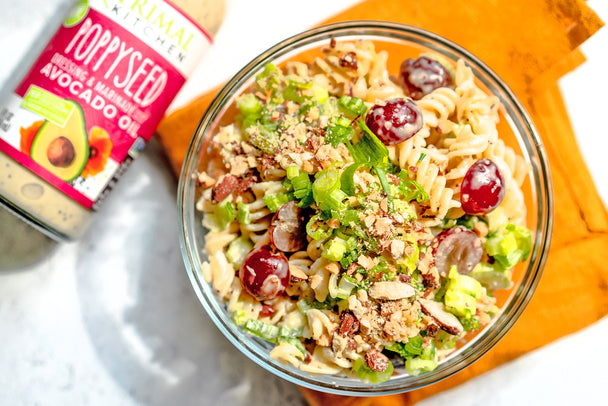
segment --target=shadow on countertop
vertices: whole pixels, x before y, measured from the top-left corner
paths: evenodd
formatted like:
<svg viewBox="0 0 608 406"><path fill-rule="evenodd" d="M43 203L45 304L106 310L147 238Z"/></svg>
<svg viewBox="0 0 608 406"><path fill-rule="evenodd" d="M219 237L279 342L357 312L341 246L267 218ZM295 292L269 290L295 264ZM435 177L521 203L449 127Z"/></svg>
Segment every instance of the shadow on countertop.
<svg viewBox="0 0 608 406"><path fill-rule="evenodd" d="M118 184L113 196L102 208L95 223L105 228L103 233L88 232L82 242L83 249L77 260L77 283L82 316L91 342L106 370L136 404L157 405L271 405L298 406L306 404L297 387L270 374L241 354L222 336L205 313L189 283L178 242L177 214L175 206L176 184L158 149L153 142Z"/></svg>

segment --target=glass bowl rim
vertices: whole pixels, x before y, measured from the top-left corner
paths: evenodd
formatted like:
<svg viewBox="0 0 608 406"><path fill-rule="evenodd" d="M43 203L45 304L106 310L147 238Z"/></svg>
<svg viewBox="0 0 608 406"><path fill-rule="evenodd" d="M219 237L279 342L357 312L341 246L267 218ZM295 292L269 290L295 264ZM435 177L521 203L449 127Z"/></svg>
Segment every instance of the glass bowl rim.
<svg viewBox="0 0 608 406"><path fill-rule="evenodd" d="M188 147L179 179L177 195L177 208L180 245L188 276L198 299L214 324L237 349L263 368L288 381L307 388L340 395L373 396L405 392L426 386L448 377L469 366L491 349L508 331L521 315L532 296L540 280L550 245L552 228L553 208L552 186L549 164L539 135L527 111L505 82L482 61L464 48L449 40L429 31L414 26L382 21L354 20L323 25L302 32L277 43L260 54L237 72L219 91L209 105L199 123ZM267 63L297 50L304 51L307 44L318 44L333 37L364 36L387 40L407 40L403 38L381 35L380 31L416 36L441 46L466 59L468 65L472 64L479 70L489 77L492 85L498 88L512 110L509 115L520 130L515 136L523 139L530 160L535 157L537 161L533 166L534 182L537 204L537 219L536 236L528 265L519 286L506 304L501 316L493 321L494 325L484 328L481 339L476 339L472 350L459 352L458 356L465 354L464 358L429 373L399 381L390 380L379 385L352 380L352 386L337 386L330 375L313 375L287 367L271 359L266 351L253 344L252 337L237 329L232 321L226 318L209 287L201 286L199 278L201 261L197 260L199 253L193 245L194 236L192 227L188 227L194 203L191 187L193 183L188 175L198 168L200 139L205 138L204 130L221 116L218 109L229 104L233 90L242 90L253 73ZM517 112L516 119L510 116ZM186 203L190 208L184 211Z"/></svg>

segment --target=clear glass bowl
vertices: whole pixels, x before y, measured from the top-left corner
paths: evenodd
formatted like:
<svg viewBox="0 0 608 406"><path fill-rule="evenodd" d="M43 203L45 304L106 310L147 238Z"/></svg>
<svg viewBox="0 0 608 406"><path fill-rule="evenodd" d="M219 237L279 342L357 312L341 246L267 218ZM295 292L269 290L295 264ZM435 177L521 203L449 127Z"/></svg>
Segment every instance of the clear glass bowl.
<svg viewBox="0 0 608 406"><path fill-rule="evenodd" d="M366 396L404 392L425 386L445 378L465 368L478 359L500 340L515 323L531 298L540 279L550 243L553 209L551 181L548 162L540 139L528 114L507 85L479 59L461 47L437 35L415 27L385 22L353 21L324 26L307 31L279 43L260 55L237 73L219 92L202 118L189 147L180 178L178 194L178 210L182 253L192 285L203 307L219 329L236 348L265 369L293 383L317 390L336 394ZM431 50L454 62L462 58L473 71L481 86L499 98L502 103L501 121L506 122L508 131L501 130L501 137L526 159L530 167L529 176L523 186L528 212L528 227L532 230L533 246L529 259L514 270L514 287L507 291L498 291L497 304L501 311L490 324L441 362L434 371L413 376L401 371L382 384L373 384L356 379L326 375L313 375L271 359L268 353L274 345L243 332L231 319L222 302L218 300L201 274L201 264L206 258L203 250L206 231L201 224L201 215L195 209L195 203L200 194L196 180L197 171L205 165L204 151L211 136L217 132L218 126L228 124L222 116L231 117L230 109L238 95L249 87L257 74L270 62L277 64L300 57L310 61L310 53L328 45L332 38L339 40L365 39L374 41L377 50L389 49L389 72L396 72L401 60Z"/></svg>

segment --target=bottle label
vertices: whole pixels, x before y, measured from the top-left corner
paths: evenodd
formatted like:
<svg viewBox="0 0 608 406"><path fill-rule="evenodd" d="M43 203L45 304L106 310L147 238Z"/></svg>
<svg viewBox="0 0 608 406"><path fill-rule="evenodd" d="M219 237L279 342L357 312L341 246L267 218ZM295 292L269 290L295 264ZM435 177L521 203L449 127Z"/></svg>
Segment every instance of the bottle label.
<svg viewBox="0 0 608 406"><path fill-rule="evenodd" d="M100 200L109 192L115 181L152 136L165 111L211 42L210 36L177 8L163 0L81 0L51 40L22 82L0 110L0 150L85 207L95 209Z"/></svg>

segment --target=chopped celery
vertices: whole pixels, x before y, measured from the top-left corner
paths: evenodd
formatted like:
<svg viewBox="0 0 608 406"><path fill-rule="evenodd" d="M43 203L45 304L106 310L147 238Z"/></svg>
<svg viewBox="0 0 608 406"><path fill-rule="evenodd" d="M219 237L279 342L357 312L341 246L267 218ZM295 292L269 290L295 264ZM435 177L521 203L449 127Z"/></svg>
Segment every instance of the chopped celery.
<svg viewBox="0 0 608 406"><path fill-rule="evenodd" d="M316 83L313 83L313 85L309 92L314 100L315 100L319 103L324 103L328 100L329 96L329 92L327 88Z"/></svg>
<svg viewBox="0 0 608 406"><path fill-rule="evenodd" d="M239 267L245 257L251 250L253 246L252 242L248 238L241 236L230 242L226 251L226 256L229 262L230 262L237 267Z"/></svg>
<svg viewBox="0 0 608 406"><path fill-rule="evenodd" d="M335 237L324 244L322 253L322 257L327 259L331 261L340 261L344 255L347 249L346 242L340 238Z"/></svg>
<svg viewBox="0 0 608 406"><path fill-rule="evenodd" d="M311 305L311 303L306 299L300 299L296 304L300 312L305 315L307 310L309 310L313 308Z"/></svg>
<svg viewBox="0 0 608 406"><path fill-rule="evenodd" d="M387 381L392 375L394 368L390 360L386 370L382 372L378 372L371 369L367 366L363 358L357 358L353 363L353 370L356 372L357 376L363 380L368 380L372 383L381 383Z"/></svg>
<svg viewBox="0 0 608 406"><path fill-rule="evenodd" d="M239 201L237 204L237 219L241 224L245 225L250 224L251 220L250 211L249 206L248 206L242 202Z"/></svg>
<svg viewBox="0 0 608 406"><path fill-rule="evenodd" d="M285 343L290 345L298 349L301 355L301 360L305 360L304 359L306 355L306 350L301 340L301 339L294 337L283 337L279 336L277 339L277 343Z"/></svg>
<svg viewBox="0 0 608 406"><path fill-rule="evenodd" d="M411 358L406 360L405 367L409 375L413 376L417 376L422 372L429 372L435 369L438 363L437 360L426 360L419 358Z"/></svg>
<svg viewBox="0 0 608 406"><path fill-rule="evenodd" d="M450 268L449 275L448 290L453 290L462 292L467 294L471 296L476 299L479 299L483 294L483 289L481 283L472 277L466 275L462 275L457 271L457 267L455 265Z"/></svg>
<svg viewBox="0 0 608 406"><path fill-rule="evenodd" d="M484 248L487 254L492 257L503 269L507 270L515 266L518 262L526 260L530 252L531 246L531 233L527 228L512 224L508 224L498 230L489 237L484 244Z"/></svg>
<svg viewBox="0 0 608 406"><path fill-rule="evenodd" d="M266 90L275 91L278 87L282 80L282 75L281 71L276 67L278 66L268 63L262 72L256 76L256 84L259 89Z"/></svg>
<svg viewBox="0 0 608 406"><path fill-rule="evenodd" d="M483 262L479 262L469 275L479 281L487 289L493 291L499 289L507 289L511 287L513 283L511 279L512 270L504 270L498 263L490 264Z"/></svg>
<svg viewBox="0 0 608 406"><path fill-rule="evenodd" d="M299 175L299 167L295 165L293 165L286 168L286 175L287 179L291 180Z"/></svg>
<svg viewBox="0 0 608 406"><path fill-rule="evenodd" d="M284 326L280 326L282 327L279 327L278 338L289 338L298 337L302 336L302 328L292 328Z"/></svg>
<svg viewBox="0 0 608 406"><path fill-rule="evenodd" d="M251 125L245 129L245 133L248 137L249 142L256 147L262 151L266 153L273 153L279 146L279 134L275 131L270 130L261 123L256 123Z"/></svg>
<svg viewBox="0 0 608 406"><path fill-rule="evenodd" d="M216 205L214 215L216 223L220 230L226 229L231 222L236 218L234 208L231 201L230 202L228 197Z"/></svg>
<svg viewBox="0 0 608 406"><path fill-rule="evenodd" d="M248 317L245 311L244 310L240 310L232 313L232 319L234 323L238 326L241 326L245 324L248 319Z"/></svg>
<svg viewBox="0 0 608 406"><path fill-rule="evenodd" d="M294 194L296 198L301 199L305 196L312 191L311 184L309 176L306 172L302 171L295 176L291 178L291 182L294 189Z"/></svg>
<svg viewBox="0 0 608 406"><path fill-rule="evenodd" d="M301 104L310 98L303 94L302 88L294 84L290 84L284 88L282 92L283 97L287 100L290 100L296 103Z"/></svg>
<svg viewBox="0 0 608 406"><path fill-rule="evenodd" d="M323 211L328 211L332 213L332 218L340 218L340 212L346 208L344 201L348 196L340 189L337 189L332 191L320 201L320 209Z"/></svg>
<svg viewBox="0 0 608 406"><path fill-rule="evenodd" d="M353 290L357 287L357 283L355 279L347 275L343 275L338 285L336 296L341 299L347 299L351 294Z"/></svg>
<svg viewBox="0 0 608 406"><path fill-rule="evenodd" d="M348 209L343 212L342 223L346 225L350 225L350 223L359 223L360 221L359 214L360 214L359 210L352 209Z"/></svg>
<svg viewBox="0 0 608 406"><path fill-rule="evenodd" d="M421 336L416 336L409 338L407 342L396 342L384 347L386 349L395 352L405 359L417 356L422 354L424 341Z"/></svg>
<svg viewBox="0 0 608 406"><path fill-rule="evenodd" d="M456 290L448 289L445 293L444 298L444 302L446 310L458 316L469 318L473 316L476 312L476 299L472 296L464 292Z"/></svg>
<svg viewBox="0 0 608 406"><path fill-rule="evenodd" d="M237 98L236 101L237 106L242 114L246 117L252 115L259 115L262 109L262 106L259 99L253 94L247 93Z"/></svg>
<svg viewBox="0 0 608 406"><path fill-rule="evenodd" d="M278 193L264 196L263 199L266 204L267 208L272 212L276 212L282 205L290 201L294 200L293 193Z"/></svg>
<svg viewBox="0 0 608 406"><path fill-rule="evenodd" d="M474 331L480 328L480 323L478 319L474 317L470 317L472 318L458 318L461 323L464 329L464 331Z"/></svg>
<svg viewBox="0 0 608 406"><path fill-rule="evenodd" d="M243 330L249 333L272 342L276 342L279 332L279 327L254 319L248 319L243 326Z"/></svg>
<svg viewBox="0 0 608 406"><path fill-rule="evenodd" d="M428 346L423 349L420 356L406 359L405 366L406 370L410 375L415 376L423 372L429 372L433 370L437 367L438 363L438 355L435 346L432 341Z"/></svg>

